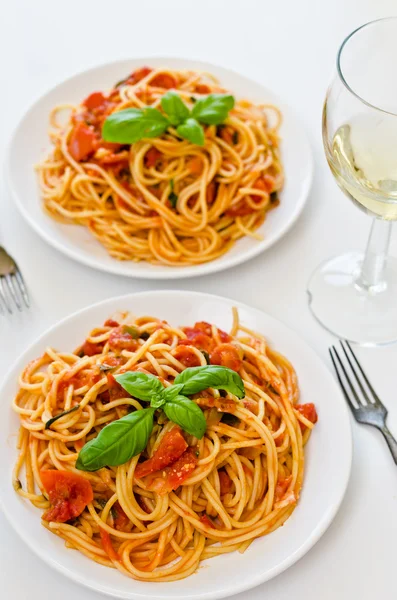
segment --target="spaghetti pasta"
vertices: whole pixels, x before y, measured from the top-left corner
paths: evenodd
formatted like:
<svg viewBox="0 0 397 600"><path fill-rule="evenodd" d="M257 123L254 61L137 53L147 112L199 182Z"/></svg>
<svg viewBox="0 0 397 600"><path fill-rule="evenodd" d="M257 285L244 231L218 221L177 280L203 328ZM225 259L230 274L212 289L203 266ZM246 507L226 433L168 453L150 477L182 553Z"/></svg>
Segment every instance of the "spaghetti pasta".
<svg viewBox="0 0 397 600"><path fill-rule="evenodd" d="M203 560L237 550L243 553L254 539L274 531L286 521L296 506L302 485L304 468L304 448L317 417L313 404L298 404L299 392L295 371L288 360L269 346L265 338L241 325L236 310L231 335L205 322L181 329L150 316L135 318L125 314L93 330L82 346L70 354L47 348L43 356L29 363L20 377L19 390L12 405L21 422L18 444L19 456L14 471L14 487L19 494L44 511L42 525L65 540L66 546L105 566L114 567L126 575L143 581L174 581L191 575ZM95 438L105 427L128 414L136 414L146 405L129 394L116 382L117 373L139 372L153 374L168 388L177 376L188 367L205 366L208 361L239 372L245 387L245 397L241 399L229 392L209 388L191 397L202 410L206 421L205 435L199 440L184 432L165 416L161 409L156 409L153 428L145 450L119 466L87 472L76 469L76 458L86 442ZM20 479L24 470L26 482L22 485Z"/></svg>
<svg viewBox="0 0 397 600"><path fill-rule="evenodd" d="M204 72L161 69L142 67L118 84L108 93L94 92L78 106L63 105L55 107L50 115L50 137L55 150L36 167L45 210L56 220L85 226L116 260L150 261L155 264L175 266L193 265L214 260L229 250L237 239L246 236L262 239L256 230L263 222L269 210L277 206L284 178L280 157L278 130L282 116L275 106L254 104L246 100L237 101L223 124L204 126L205 146L198 146L182 138L173 126L157 138L140 140L132 144L118 144L106 142L101 138L103 122L111 115L126 108L159 107L164 94L174 89L189 109L199 100L211 94L226 92L213 76ZM65 109L69 113L66 123L60 118Z"/></svg>

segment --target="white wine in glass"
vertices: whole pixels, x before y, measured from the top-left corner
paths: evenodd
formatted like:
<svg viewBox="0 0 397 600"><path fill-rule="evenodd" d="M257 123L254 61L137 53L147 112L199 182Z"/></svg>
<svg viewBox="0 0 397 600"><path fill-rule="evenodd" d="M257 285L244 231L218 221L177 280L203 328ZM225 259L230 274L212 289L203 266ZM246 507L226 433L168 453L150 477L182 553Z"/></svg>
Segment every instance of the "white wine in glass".
<svg viewBox="0 0 397 600"><path fill-rule="evenodd" d="M314 315L323 326L339 337L355 342L370 345L386 344L397 341L397 260L388 255L392 221L397 219L397 78L393 76L397 54L397 17L371 22L357 29L345 39L337 55L337 72L327 92L323 112L323 139L326 156L332 172L340 188L358 207L374 218L365 254L353 251L331 259L319 266L313 274L308 285L309 304Z"/></svg>
<svg viewBox="0 0 397 600"><path fill-rule="evenodd" d="M334 135L331 148L331 155L327 157L331 169L339 185L360 207L368 212L384 219L397 219L397 128L390 128L384 120L380 121L363 116L354 118L347 124L340 126Z"/></svg>

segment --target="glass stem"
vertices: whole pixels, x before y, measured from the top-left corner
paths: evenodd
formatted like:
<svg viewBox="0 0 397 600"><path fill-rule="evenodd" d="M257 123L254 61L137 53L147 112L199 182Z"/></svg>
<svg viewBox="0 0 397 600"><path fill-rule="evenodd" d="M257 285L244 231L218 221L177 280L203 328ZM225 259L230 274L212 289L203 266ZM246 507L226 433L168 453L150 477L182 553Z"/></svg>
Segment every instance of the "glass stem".
<svg viewBox="0 0 397 600"><path fill-rule="evenodd" d="M390 241L392 222L386 220L374 218L371 229L361 270L359 277L356 283L359 287L375 293L383 291L387 286L385 274L388 252Z"/></svg>

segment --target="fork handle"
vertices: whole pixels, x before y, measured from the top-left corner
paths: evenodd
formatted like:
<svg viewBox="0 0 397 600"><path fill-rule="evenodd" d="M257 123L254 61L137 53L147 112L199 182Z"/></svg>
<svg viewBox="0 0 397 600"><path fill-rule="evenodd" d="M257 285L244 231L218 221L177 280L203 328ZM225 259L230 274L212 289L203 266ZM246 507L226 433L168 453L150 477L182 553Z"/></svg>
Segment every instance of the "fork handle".
<svg viewBox="0 0 397 600"><path fill-rule="evenodd" d="M380 428L379 428L385 439L389 447L391 453L393 457L395 463L397 464L397 440L396 440L388 429L386 425Z"/></svg>

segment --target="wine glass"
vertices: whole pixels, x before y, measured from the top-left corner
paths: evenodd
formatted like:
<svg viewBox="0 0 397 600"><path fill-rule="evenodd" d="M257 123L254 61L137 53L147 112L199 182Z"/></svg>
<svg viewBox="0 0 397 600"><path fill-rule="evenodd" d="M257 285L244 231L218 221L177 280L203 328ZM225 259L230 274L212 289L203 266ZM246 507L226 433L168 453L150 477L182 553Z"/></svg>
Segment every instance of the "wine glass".
<svg viewBox="0 0 397 600"><path fill-rule="evenodd" d="M323 110L323 142L328 163L339 186L357 207L374 217L365 253L349 252L326 261L315 270L308 284L309 305L316 319L327 329L341 338L367 345L379 345L397 341L397 260L388 255L392 221L397 219L397 82L396 71L397 49L397 16L367 23L354 31L343 41L337 56L337 72L327 92Z"/></svg>

